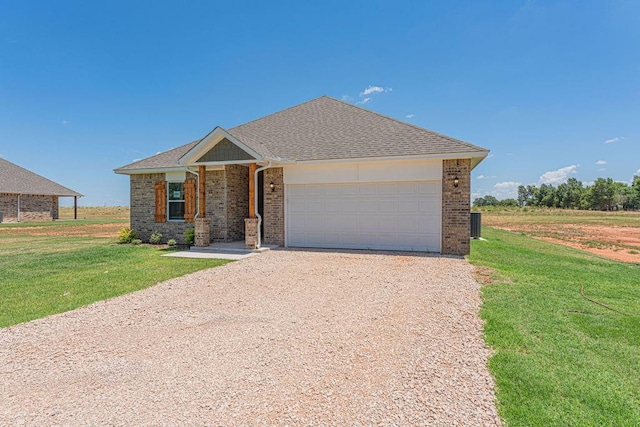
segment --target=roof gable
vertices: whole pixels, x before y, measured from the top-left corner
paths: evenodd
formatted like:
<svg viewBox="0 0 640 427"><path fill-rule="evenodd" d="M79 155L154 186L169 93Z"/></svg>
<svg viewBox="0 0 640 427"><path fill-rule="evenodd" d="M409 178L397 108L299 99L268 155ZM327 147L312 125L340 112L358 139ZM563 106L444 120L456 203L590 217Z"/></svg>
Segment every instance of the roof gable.
<svg viewBox="0 0 640 427"><path fill-rule="evenodd" d="M239 147L224 137L221 141L195 161L197 163L214 162L222 162L238 160L255 160L255 158Z"/></svg>
<svg viewBox="0 0 640 427"><path fill-rule="evenodd" d="M81 196L83 195L19 166L0 157L0 193L38 195L67 196Z"/></svg>

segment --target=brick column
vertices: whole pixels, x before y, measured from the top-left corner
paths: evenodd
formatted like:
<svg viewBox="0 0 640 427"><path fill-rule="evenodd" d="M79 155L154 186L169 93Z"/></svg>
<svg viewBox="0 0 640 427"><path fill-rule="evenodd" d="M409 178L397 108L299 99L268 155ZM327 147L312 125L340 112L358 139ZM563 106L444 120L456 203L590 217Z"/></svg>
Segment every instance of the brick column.
<svg viewBox="0 0 640 427"><path fill-rule="evenodd" d="M467 255L470 251L470 181L471 159L456 159L454 160L443 160L442 193L442 238L441 253L452 255ZM459 181L457 187L453 184L456 177Z"/></svg>
<svg viewBox="0 0 640 427"><path fill-rule="evenodd" d="M257 247L258 231L258 218L245 218L245 244L246 248L254 249Z"/></svg>
<svg viewBox="0 0 640 427"><path fill-rule="evenodd" d="M210 245L210 230L211 218L195 218L195 239L194 243L196 247L206 247Z"/></svg>
<svg viewBox="0 0 640 427"><path fill-rule="evenodd" d="M264 212L262 213L264 224L264 234L263 239L264 243L279 245L284 247L284 202L284 194L283 168L272 168L264 170L264 184L263 188L264 200ZM269 187L272 182L274 185L274 191Z"/></svg>

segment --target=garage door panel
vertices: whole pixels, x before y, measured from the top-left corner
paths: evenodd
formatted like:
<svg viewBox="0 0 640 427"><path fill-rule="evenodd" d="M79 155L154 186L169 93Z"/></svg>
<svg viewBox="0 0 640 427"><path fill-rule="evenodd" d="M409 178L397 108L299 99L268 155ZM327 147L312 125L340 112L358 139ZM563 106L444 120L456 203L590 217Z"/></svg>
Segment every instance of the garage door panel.
<svg viewBox="0 0 640 427"><path fill-rule="evenodd" d="M440 195L440 182L404 182L325 184L306 184L286 185L287 209L286 213L287 245L306 247L349 248L403 250L417 250L440 251L441 204Z"/></svg>

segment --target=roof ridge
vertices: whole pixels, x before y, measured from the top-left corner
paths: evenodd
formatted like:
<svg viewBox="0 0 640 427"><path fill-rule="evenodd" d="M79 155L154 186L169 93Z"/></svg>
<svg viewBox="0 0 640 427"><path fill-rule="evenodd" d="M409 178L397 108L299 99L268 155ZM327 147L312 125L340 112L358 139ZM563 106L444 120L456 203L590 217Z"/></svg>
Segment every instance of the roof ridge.
<svg viewBox="0 0 640 427"><path fill-rule="evenodd" d="M421 131L426 131L444 138L450 141L464 144L470 147L476 148L479 150L486 150L480 147L462 140L455 138L449 136L423 127L418 126L414 124L406 122L384 114L371 110L328 96L322 96L332 100L365 112L372 113L379 116L393 121L398 123L412 127Z"/></svg>

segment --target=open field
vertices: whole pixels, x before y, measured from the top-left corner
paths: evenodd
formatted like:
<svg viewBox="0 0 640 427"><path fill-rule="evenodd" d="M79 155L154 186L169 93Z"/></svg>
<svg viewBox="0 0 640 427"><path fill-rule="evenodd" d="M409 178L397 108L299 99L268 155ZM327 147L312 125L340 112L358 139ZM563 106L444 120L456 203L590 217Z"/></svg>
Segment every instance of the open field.
<svg viewBox="0 0 640 427"><path fill-rule="evenodd" d="M510 231L518 232L531 237L561 244L579 249L611 259L625 262L640 263L640 212L615 212L583 211L555 209L485 208L481 210L483 225Z"/></svg>
<svg viewBox="0 0 640 427"><path fill-rule="evenodd" d="M128 225L128 219L119 218L122 214L113 208L105 218L91 208L83 211L90 219L36 223L0 224L0 328L76 308L97 301L148 287L165 280L203 269L223 264L228 261L205 259L179 259L159 256L168 250L163 247L116 245L118 229Z"/></svg>
<svg viewBox="0 0 640 427"><path fill-rule="evenodd" d="M473 241L469 260L477 266L478 278L486 284L482 287L483 303L481 315L485 321L485 340L495 352L488 364L496 380L499 413L508 426L599 426L604 425L637 426L640 419L640 377L637 370L640 365L640 266L612 261L571 248L496 229L483 228L483 236L487 241ZM525 225L550 223L556 228L563 220L542 214L537 217L523 218L516 214L510 225L520 223ZM637 216L602 217L585 215L584 219L606 224L635 221ZM583 285L586 296L618 311L609 310L588 300L580 294Z"/></svg>
<svg viewBox="0 0 640 427"><path fill-rule="evenodd" d="M78 207L78 219L121 220L129 220L129 215L130 211L128 206L107 206L103 207ZM73 207L59 207L59 215L60 219L69 219L73 218Z"/></svg>

